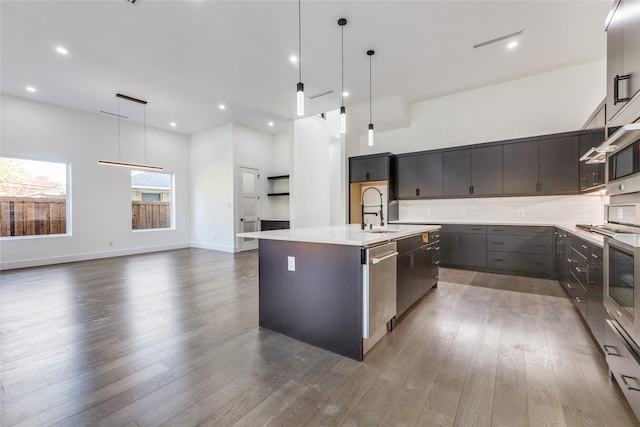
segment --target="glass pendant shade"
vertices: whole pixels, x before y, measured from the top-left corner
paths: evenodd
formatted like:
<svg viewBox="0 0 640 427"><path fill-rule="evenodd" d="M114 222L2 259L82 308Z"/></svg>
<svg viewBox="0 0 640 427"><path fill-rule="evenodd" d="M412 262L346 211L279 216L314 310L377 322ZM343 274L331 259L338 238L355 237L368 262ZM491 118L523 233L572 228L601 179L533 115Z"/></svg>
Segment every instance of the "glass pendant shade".
<svg viewBox="0 0 640 427"><path fill-rule="evenodd" d="M297 83L297 115L302 116L304 115L304 86L302 82Z"/></svg>
<svg viewBox="0 0 640 427"><path fill-rule="evenodd" d="M342 133L346 133L346 108L343 106L341 106L340 109L340 132Z"/></svg>
<svg viewBox="0 0 640 427"><path fill-rule="evenodd" d="M372 123L370 123L368 127L368 144L369 146L373 146L374 144L374 127Z"/></svg>

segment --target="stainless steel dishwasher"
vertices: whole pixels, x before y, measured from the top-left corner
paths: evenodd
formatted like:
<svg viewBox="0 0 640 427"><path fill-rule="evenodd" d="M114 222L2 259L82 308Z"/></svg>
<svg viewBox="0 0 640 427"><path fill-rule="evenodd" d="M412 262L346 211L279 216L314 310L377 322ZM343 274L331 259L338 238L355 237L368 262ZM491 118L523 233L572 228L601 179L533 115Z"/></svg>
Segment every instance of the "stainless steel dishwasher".
<svg viewBox="0 0 640 427"><path fill-rule="evenodd" d="M363 338L368 338L394 318L396 314L396 296L397 262L398 255L396 241L366 249L366 255L363 267Z"/></svg>

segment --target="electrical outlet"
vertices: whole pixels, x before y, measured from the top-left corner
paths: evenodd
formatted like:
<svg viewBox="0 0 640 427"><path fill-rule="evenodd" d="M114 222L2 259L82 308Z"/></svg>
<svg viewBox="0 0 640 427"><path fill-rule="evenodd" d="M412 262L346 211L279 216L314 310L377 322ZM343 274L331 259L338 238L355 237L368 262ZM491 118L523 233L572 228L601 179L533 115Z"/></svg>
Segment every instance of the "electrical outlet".
<svg viewBox="0 0 640 427"><path fill-rule="evenodd" d="M288 261L288 271L295 271L295 257L291 256L289 256L287 257Z"/></svg>
<svg viewBox="0 0 640 427"><path fill-rule="evenodd" d="M519 209L518 212L518 216L520 217L524 217L525 215L525 210L523 209Z"/></svg>
<svg viewBox="0 0 640 427"><path fill-rule="evenodd" d="M460 212L460 216L463 217L466 215L466 209L462 208L458 211Z"/></svg>
<svg viewBox="0 0 640 427"><path fill-rule="evenodd" d="M431 210L430 208L426 208L425 211L425 215L427 216L431 216Z"/></svg>

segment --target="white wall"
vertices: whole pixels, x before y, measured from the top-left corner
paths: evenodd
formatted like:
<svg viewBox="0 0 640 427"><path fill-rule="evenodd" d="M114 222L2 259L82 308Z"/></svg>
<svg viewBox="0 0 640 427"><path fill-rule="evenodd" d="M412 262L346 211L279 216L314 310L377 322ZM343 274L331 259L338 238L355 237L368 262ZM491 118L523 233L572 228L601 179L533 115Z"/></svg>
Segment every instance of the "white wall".
<svg viewBox="0 0 640 427"><path fill-rule="evenodd" d="M235 247L234 218L234 170L233 125L232 123L199 133L191 136L191 162L192 222L191 243L193 247L233 252Z"/></svg>
<svg viewBox="0 0 640 427"><path fill-rule="evenodd" d="M586 120L604 98L606 94L606 64L603 60L555 71L416 103L410 105L410 123L408 127L385 132L375 132L375 147L368 147L364 130L357 140L351 138L349 142L359 144L359 149L353 146L349 150L349 156L382 152L401 153L464 145L576 130L580 129Z"/></svg>
<svg viewBox="0 0 640 427"><path fill-rule="evenodd" d="M71 235L54 237L22 238L4 238L0 240L1 268L14 268L161 250L189 246L190 237L189 140L185 135L147 127L147 161L164 167L166 172L173 173L175 180L175 230L131 231L131 210L130 169L98 165L97 160L118 160L118 121L114 118L98 114L87 113L2 94L1 139L0 155L8 157L16 157L69 163L71 170ZM144 144L142 127L122 119L121 161L144 161Z"/></svg>
<svg viewBox="0 0 640 427"><path fill-rule="evenodd" d="M326 120L315 117L310 117L294 121L292 125L292 133L293 137L290 154L291 168L290 195L291 228L297 228L330 225L330 191L329 176L330 172L329 159L329 135Z"/></svg>

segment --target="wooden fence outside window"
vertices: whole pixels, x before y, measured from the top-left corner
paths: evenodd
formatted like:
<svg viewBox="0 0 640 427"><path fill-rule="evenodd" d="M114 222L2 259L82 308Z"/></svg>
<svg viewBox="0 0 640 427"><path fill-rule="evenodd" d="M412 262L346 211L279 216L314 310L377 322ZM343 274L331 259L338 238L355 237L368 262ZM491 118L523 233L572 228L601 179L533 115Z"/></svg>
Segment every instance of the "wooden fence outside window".
<svg viewBox="0 0 640 427"><path fill-rule="evenodd" d="M145 229L170 228L170 221L171 217L170 212L170 202L148 201L132 201L132 227L134 230Z"/></svg>
<svg viewBox="0 0 640 427"><path fill-rule="evenodd" d="M66 216L66 198L54 198L0 197L0 237L47 235L63 234L67 233ZM133 230L167 228L171 228L170 202L132 201L132 226Z"/></svg>
<svg viewBox="0 0 640 427"><path fill-rule="evenodd" d="M11 197L0 197L0 237L17 236L28 236L41 235L64 234L67 232L66 227L66 199L62 198L47 198Z"/></svg>

